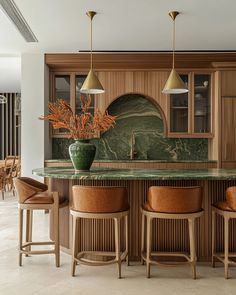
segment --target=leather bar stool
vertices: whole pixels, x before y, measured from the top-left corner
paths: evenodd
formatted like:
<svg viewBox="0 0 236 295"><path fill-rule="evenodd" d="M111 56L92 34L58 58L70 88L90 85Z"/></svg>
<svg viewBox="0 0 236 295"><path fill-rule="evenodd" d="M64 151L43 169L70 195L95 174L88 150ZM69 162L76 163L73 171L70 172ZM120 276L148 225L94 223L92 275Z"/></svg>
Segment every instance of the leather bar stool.
<svg viewBox="0 0 236 295"><path fill-rule="evenodd" d="M72 207L70 211L73 221L73 235L72 258L72 276L74 276L77 263L94 266L112 264L117 263L118 267L118 277L121 278L121 264L125 259L128 264L128 221L129 207L126 188L122 187L95 187L74 185L72 188ZM115 237L115 252L89 251L79 251L78 240L81 240L81 232L78 231L80 219L114 219ZM122 254L120 249L121 221L124 217L125 223L125 250ZM110 260L104 261L94 260L99 257L110 258ZM95 259L88 258L89 253L95 256Z"/></svg>
<svg viewBox="0 0 236 295"><path fill-rule="evenodd" d="M193 278L196 279L196 262L197 260L195 248L195 220L203 214L202 205L202 192L201 187L182 187L154 186L149 188L148 195L148 199L141 209L142 215L142 225L141 248L141 259L143 263L146 262L147 276L150 279L150 268L151 264L169 266L176 266L180 264L189 264L192 266ZM153 219L183 219L188 220L189 228L190 250L190 255L174 252L152 252L152 223ZM159 262L153 259L154 256L158 256L171 257L171 256L184 257L187 261L176 263ZM144 252L145 244L145 217L146 219L146 253Z"/></svg>
<svg viewBox="0 0 236 295"><path fill-rule="evenodd" d="M16 190L18 198L19 218L19 266L22 266L22 254L28 255L47 254L55 254L56 262L56 266L59 267L60 265L59 226L59 204L62 204L64 200L62 198L60 199L57 192L48 192L48 186L42 183L30 178L26 177L19 177L14 179L14 186ZM34 210L46 210L51 210L53 215L54 233L54 241L36 242L32 242L32 235L33 213ZM36 246L49 245L54 245L53 249L49 250L32 251L30 246ZM25 243L23 243L23 228L24 210L26 210L26 228Z"/></svg>
<svg viewBox="0 0 236 295"><path fill-rule="evenodd" d="M236 219L236 187L229 187L226 191L226 199L227 200L218 202L212 205L212 266L215 267L215 259L218 259L219 261L224 263L225 273L225 278L228 279L228 273L229 265L236 265L236 262L230 259L231 256L231 258L236 257L236 253L229 253L229 223L230 219ZM224 254L220 253L215 253L215 221L216 213L224 218Z"/></svg>

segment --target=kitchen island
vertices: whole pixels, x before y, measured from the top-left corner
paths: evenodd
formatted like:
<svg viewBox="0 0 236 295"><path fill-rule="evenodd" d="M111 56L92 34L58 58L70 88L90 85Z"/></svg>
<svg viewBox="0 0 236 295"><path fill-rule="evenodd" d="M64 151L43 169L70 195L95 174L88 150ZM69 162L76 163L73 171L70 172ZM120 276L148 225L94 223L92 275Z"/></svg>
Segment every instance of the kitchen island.
<svg viewBox="0 0 236 295"><path fill-rule="evenodd" d="M153 185L188 186L201 186L203 189L203 202L204 216L196 223L197 247L197 255L200 261L210 261L211 251L211 204L216 201L223 200L225 191L228 186L236 186L236 169L120 169L94 168L89 172L76 172L72 167L54 167L52 168L41 168L33 170L33 174L39 176L49 178L50 189L58 192L65 197L71 200L71 187L76 184L96 186L123 186L127 187L130 206L129 227L130 225L129 251L131 260L137 260L140 258L141 220L140 208L146 199L148 188ZM185 221L164 220L154 221L153 226L153 249L160 251L188 251L189 243L187 224ZM82 249L112 251L114 250L114 242L113 221L97 221L85 220L81 223L82 237L79 247ZM69 215L69 207L60 210L60 220L61 246L70 251L71 247L71 235L72 227ZM223 227L222 222L218 217L216 238L218 251L222 251L223 247ZM235 251L236 243L236 237L230 237L230 251ZM230 229L231 234L235 228L236 223L232 222ZM92 234L94 228L96 233Z"/></svg>

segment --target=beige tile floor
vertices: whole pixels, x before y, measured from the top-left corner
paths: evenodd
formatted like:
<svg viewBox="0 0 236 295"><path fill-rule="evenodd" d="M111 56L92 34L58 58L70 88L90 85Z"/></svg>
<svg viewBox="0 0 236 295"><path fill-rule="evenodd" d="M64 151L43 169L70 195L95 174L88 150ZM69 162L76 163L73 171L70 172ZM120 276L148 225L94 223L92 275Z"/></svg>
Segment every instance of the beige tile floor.
<svg viewBox="0 0 236 295"><path fill-rule="evenodd" d="M187 294L196 295L206 295L210 294L219 295L227 295L236 294L236 268L230 270L231 279L225 280L223 277L224 272L222 266L213 269L207 265L198 265L198 279L195 281L191 279L191 273L189 268L162 268L152 267L152 279L146 279L145 274L145 267L138 264L127 267L124 263L123 268L123 279L117 279L116 265L97 267L79 266L77 269L77 275L73 279L70 275L70 256L61 252L61 267L57 269L54 265L54 256L36 256L27 258L23 257L23 266L18 268L17 242L18 234L17 203L15 198L11 196L6 196L6 201L0 201L0 295L13 295L17 294L32 295L44 295L48 294L53 295L61 294L93 295L107 294L112 295L126 294L145 295L153 294L162 295L183 295ZM37 240L44 238L48 231L48 216L42 212L38 212L35 216L34 236L37 236Z"/></svg>

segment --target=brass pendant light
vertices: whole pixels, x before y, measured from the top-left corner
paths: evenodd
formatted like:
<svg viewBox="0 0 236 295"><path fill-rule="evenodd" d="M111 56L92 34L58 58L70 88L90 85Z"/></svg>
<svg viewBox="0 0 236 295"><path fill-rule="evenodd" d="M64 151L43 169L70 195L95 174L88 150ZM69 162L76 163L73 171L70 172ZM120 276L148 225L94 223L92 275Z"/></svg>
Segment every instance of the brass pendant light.
<svg viewBox="0 0 236 295"><path fill-rule="evenodd" d="M169 13L169 15L173 21L173 54L172 69L168 79L166 83L162 92L165 94L179 94L188 92L188 90L185 85L178 73L176 72L175 67L175 20L177 16L180 13L177 11L173 11Z"/></svg>
<svg viewBox="0 0 236 295"><path fill-rule="evenodd" d="M90 51L90 70L80 90L81 93L90 94L100 94L105 92L98 78L94 72L93 69L93 63L92 44L92 22L93 18L96 14L97 13L93 11L89 11L85 13L90 19L91 23L90 30L90 43L91 46Z"/></svg>

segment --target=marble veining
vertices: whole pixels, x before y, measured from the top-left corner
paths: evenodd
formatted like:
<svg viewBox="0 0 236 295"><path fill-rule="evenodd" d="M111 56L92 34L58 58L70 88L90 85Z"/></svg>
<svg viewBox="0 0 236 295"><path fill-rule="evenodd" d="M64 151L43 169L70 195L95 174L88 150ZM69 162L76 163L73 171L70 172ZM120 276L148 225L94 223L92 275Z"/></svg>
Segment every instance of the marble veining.
<svg viewBox="0 0 236 295"><path fill-rule="evenodd" d="M55 178L67 179L110 180L236 180L236 169L219 169L215 168L209 169L132 169L98 168L93 168L87 172L76 172L73 168L69 167L49 167L45 168L39 168L33 170L33 174L44 177Z"/></svg>
<svg viewBox="0 0 236 295"><path fill-rule="evenodd" d="M135 142L134 147L136 153L135 160L167 160L171 161L192 160L201 160L206 161L208 158L208 139L200 138L168 138L164 136L164 130L163 119L160 110L149 100L146 97L139 94L127 94L117 99L109 106L108 111L111 115L117 116L115 127L102 134L100 139L94 139L93 141L97 147L96 160L128 160L131 147L131 134L134 133ZM69 158L68 151L68 146L74 141L66 139L53 139L53 158L58 159Z"/></svg>
<svg viewBox="0 0 236 295"><path fill-rule="evenodd" d="M128 159L124 160L114 160L98 159L93 162L95 163L217 163L217 161L215 160L174 160L146 160L138 159L132 160ZM72 166L72 163L70 159L49 159L44 161L47 163L71 163Z"/></svg>

